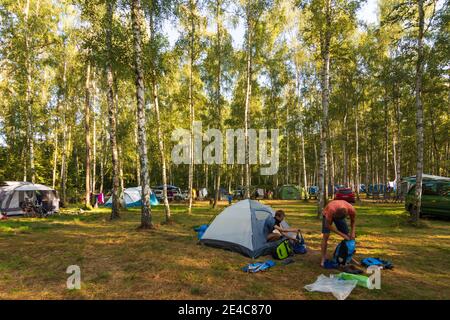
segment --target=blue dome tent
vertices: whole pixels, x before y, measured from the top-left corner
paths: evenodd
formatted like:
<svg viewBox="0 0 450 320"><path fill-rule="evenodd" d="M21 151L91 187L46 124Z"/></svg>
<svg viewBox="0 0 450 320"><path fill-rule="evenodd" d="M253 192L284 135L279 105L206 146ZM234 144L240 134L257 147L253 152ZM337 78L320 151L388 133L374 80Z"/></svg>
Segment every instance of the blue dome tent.
<svg viewBox="0 0 450 320"><path fill-rule="evenodd" d="M123 204L122 202L123 207L127 208L134 207L139 207L142 205L141 198L141 192L142 188L140 187L130 187L132 188L127 188L124 190L123 197ZM155 194L151 191L150 192L150 203L152 206L159 205L159 203L157 199ZM106 207L111 207L112 205L112 198L111 196L105 204Z"/></svg>

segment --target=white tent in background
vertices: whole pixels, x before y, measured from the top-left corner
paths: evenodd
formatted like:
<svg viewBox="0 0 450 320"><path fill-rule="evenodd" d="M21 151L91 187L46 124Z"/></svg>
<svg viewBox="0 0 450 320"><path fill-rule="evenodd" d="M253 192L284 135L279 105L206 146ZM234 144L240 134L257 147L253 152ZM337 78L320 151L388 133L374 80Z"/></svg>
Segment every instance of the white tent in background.
<svg viewBox="0 0 450 320"><path fill-rule="evenodd" d="M41 184L34 184L29 182L9 181L0 183L0 211L8 215L23 215L24 213L21 207L24 201L30 201L35 204L39 197L42 201L42 205L49 213L59 212L59 198L57 192L51 188Z"/></svg>

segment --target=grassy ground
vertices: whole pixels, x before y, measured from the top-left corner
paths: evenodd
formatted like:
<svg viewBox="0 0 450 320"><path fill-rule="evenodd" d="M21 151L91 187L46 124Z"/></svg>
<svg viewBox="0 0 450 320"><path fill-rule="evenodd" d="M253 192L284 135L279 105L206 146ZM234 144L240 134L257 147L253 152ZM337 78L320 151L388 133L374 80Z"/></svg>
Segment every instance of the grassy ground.
<svg viewBox="0 0 450 320"><path fill-rule="evenodd" d="M0 299L335 299L331 294L306 291L303 287L315 281L318 275L333 272L319 268L320 231L321 224L315 215L316 202L305 203L300 201L266 201L276 209L281 208L286 209L288 222L292 225L302 228L309 250L308 254L295 257L295 263L285 266L279 264L265 273L247 274L240 269L253 260L235 253L198 245L193 226L206 223L221 209L211 210L207 203L197 203L192 214L187 216L183 205L172 206L175 224L169 225L160 224L164 219L161 206L153 211L156 229L148 231L136 231L140 218L138 210L123 211L121 220L112 222L108 220L110 210L100 209L86 213L79 213L77 209L66 209L61 215L44 219L11 218L0 222ZM379 256L392 261L396 269L382 272L382 290L370 290L358 287L354 289L348 299L450 299L450 220L427 219L421 228L412 227L407 222L408 216L404 211L402 205L366 203L358 207L357 232L358 248L356 258ZM66 290L66 268L70 265L79 265L81 269L82 290ZM329 251L333 249L340 239L332 235ZM271 257L260 257L259 261Z"/></svg>

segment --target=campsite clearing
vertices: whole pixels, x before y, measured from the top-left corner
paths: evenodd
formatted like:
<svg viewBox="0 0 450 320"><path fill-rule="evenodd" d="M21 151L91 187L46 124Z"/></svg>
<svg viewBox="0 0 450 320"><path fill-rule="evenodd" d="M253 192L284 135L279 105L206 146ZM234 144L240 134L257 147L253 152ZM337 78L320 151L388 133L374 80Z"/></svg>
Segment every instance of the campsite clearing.
<svg viewBox="0 0 450 320"><path fill-rule="evenodd" d="M302 287L315 281L320 274L328 275L335 272L319 268L320 229L321 223L315 216L316 203L297 201L263 201L276 209L285 209L290 226L302 228L309 251L306 255L296 255L294 263L284 266L279 263L265 273L247 274L240 269L253 260L239 254L197 244L197 235L193 230L194 226L208 223L214 214L223 210L224 201L218 209L212 210L207 202L196 202L192 215L188 215L184 205L172 205L174 224L161 224L164 220L163 205L153 209L155 230L136 231L140 221L139 208L123 211L121 219L113 222L108 220L110 209L98 209L80 214L78 208L63 209L61 215L43 219L33 218L11 218L0 222L0 299L334 299L331 294L308 292ZM425 220L422 228L414 228L407 223L408 215L401 204L366 203L356 207L358 211L357 230L357 259L370 256L383 258L392 261L395 266L394 270L382 271L381 290L354 289L348 299L450 299L450 271L447 266L450 259L450 221L430 218ZM69 265L78 265L81 269L81 290L66 290L67 275L66 270ZM330 253L339 240L334 234L330 242ZM254 261L262 261L272 258L267 255Z"/></svg>

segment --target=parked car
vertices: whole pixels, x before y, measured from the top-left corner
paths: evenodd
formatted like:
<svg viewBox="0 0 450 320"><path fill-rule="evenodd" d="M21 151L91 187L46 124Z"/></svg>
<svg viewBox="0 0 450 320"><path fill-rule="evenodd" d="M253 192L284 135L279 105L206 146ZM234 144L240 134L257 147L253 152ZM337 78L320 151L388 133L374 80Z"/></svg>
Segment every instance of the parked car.
<svg viewBox="0 0 450 320"><path fill-rule="evenodd" d="M159 201L163 200L163 190L161 189L152 189L152 191L153 191L155 195L158 200Z"/></svg>
<svg viewBox="0 0 450 320"><path fill-rule="evenodd" d="M446 181L424 181L422 187L421 210L420 214L426 214L440 216L445 216L450 217L450 182ZM407 194L405 200L405 209L413 214L415 206L415 185L410 188Z"/></svg>
<svg viewBox="0 0 450 320"><path fill-rule="evenodd" d="M180 188L176 187L177 186L168 185L167 188L167 197L169 201L174 201L172 200L178 201L183 199L182 193ZM152 188L152 189L156 196L159 201L163 199L163 186L161 185L162 186L157 186Z"/></svg>
<svg viewBox="0 0 450 320"><path fill-rule="evenodd" d="M339 188L336 192L334 198L334 200L344 200L348 202L355 203L355 195L352 189L350 188Z"/></svg>
<svg viewBox="0 0 450 320"><path fill-rule="evenodd" d="M183 190L181 193L182 200L188 200L189 198L189 190Z"/></svg>

